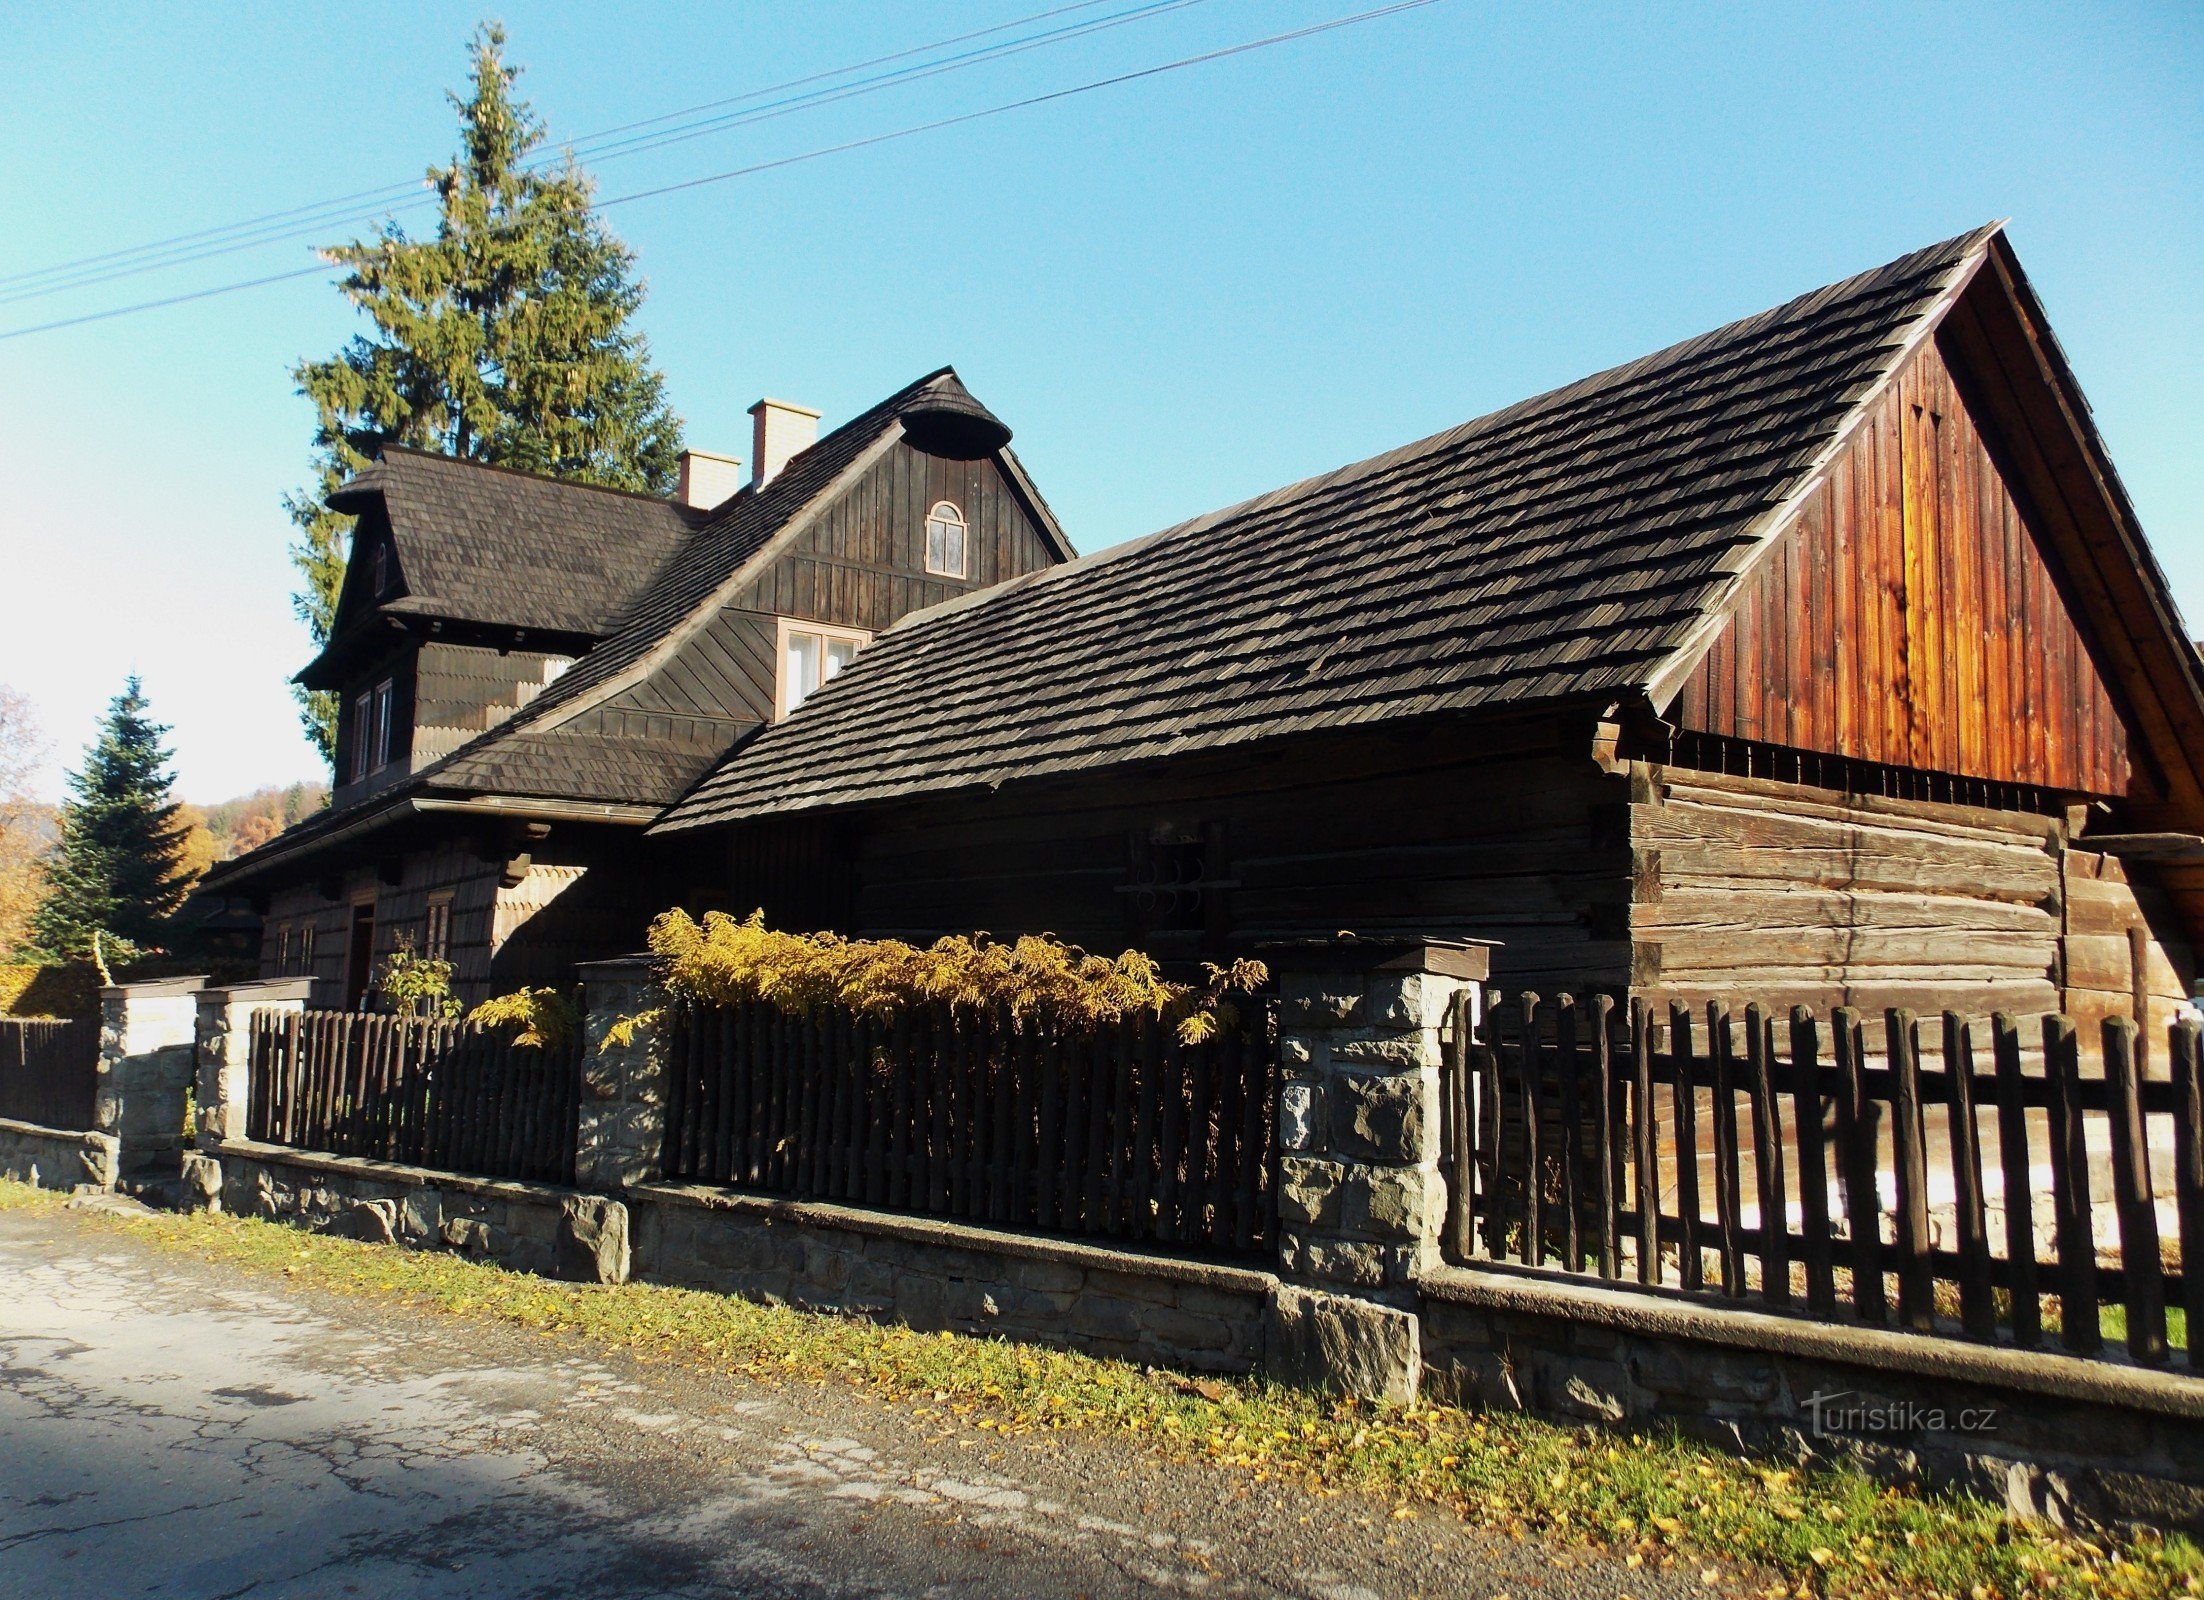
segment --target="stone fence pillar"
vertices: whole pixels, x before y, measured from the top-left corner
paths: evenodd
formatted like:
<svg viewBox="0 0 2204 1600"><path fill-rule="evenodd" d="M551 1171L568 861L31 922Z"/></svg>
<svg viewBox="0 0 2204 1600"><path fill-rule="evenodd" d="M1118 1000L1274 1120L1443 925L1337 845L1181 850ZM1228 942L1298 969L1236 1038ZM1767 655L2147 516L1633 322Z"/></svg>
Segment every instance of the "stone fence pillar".
<svg viewBox="0 0 2204 1600"><path fill-rule="evenodd" d="M164 1182L178 1177L186 1138L186 1105L194 1079L197 996L205 978L184 977L108 986L100 990L102 1024L94 1106L95 1129L119 1140L118 1180L126 1185Z"/></svg>
<svg viewBox="0 0 2204 1600"><path fill-rule="evenodd" d="M1280 1294L1268 1338L1271 1367L1279 1377L1402 1402L1413 1398L1421 1374L1417 1279L1436 1264L1446 1201L1440 1169L1441 1106L1440 1069L1457 995L1467 988L1479 1009L1491 951L1487 944L1412 936L1346 937L1274 943L1260 951L1278 977L1281 995L1278 1206L1280 1274L1300 1286Z"/></svg>
<svg viewBox="0 0 2204 1600"><path fill-rule="evenodd" d="M253 1012L268 1009L292 1014L306 1009L313 981L304 977L250 982L201 990L196 997L195 1142L205 1145L248 1138L250 1023Z"/></svg>
<svg viewBox="0 0 2204 1600"><path fill-rule="evenodd" d="M605 1047L606 1035L616 1022L661 1002L651 959L638 956L579 964L585 995L584 1056L577 1140L576 1183L583 1187L615 1192L662 1176L665 1121L664 1068L644 1036L624 1046Z"/></svg>

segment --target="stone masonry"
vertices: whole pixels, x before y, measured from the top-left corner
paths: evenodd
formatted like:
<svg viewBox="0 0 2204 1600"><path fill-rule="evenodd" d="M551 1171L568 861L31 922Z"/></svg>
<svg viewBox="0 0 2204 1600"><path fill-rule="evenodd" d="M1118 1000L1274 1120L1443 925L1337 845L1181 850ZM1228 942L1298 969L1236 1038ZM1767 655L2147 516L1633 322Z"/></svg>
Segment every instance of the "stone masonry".
<svg viewBox="0 0 2204 1600"><path fill-rule="evenodd" d="M122 1182L162 1182L178 1176L186 1140L186 1105L195 1079L197 1000L204 978L186 977L105 987L100 991L102 1024L94 1108L94 1129L119 1140Z"/></svg>
<svg viewBox="0 0 2204 1600"><path fill-rule="evenodd" d="M1422 1374L1417 1282L1436 1266L1444 1197L1440 1169L1440 1067L1457 997L1467 989L1476 1008L1490 960L1486 947L1452 941L1346 937L1282 942L1263 951L1280 980L1279 1269L1299 1286L1273 1297L1266 1340L1272 1371L1283 1379L1396 1402L1413 1400Z"/></svg>
<svg viewBox="0 0 2204 1600"><path fill-rule="evenodd" d="M585 989L587 1042L578 1123L576 1181L581 1187L618 1192L662 1175L665 1116L665 1072L644 1036L624 1046L605 1046L606 1034L618 1019L637 1014L657 1002L651 962L642 956L580 964Z"/></svg>
<svg viewBox="0 0 2204 1600"><path fill-rule="evenodd" d="M1475 997L1489 958L1484 947L1440 941L1347 938L1277 944L1265 949L1281 987L1279 1141L1280 1268L1290 1278L1410 1306L1416 1280L1436 1264L1444 1198L1439 1170L1441 1054L1456 995L1466 987Z"/></svg>
<svg viewBox="0 0 2204 1600"><path fill-rule="evenodd" d="M201 1140L241 1140L247 1137L251 1016L257 1010L302 1011L309 997L312 979L298 978L270 980L201 990L196 997L197 1055L195 1087L195 1132Z"/></svg>

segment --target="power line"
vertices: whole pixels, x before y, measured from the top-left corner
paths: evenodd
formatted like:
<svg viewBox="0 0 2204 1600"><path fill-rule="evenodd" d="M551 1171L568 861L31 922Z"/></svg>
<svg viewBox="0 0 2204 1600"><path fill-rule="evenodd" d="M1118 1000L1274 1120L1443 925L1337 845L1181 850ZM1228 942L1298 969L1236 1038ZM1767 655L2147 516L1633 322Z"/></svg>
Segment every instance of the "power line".
<svg viewBox="0 0 2204 1600"><path fill-rule="evenodd" d="M853 74L1103 4L1108 0L1075 0L1013 21L604 130L541 151L522 163L524 170L541 170L572 154L602 161L622 159L648 150L984 64L1206 2L1202 0L1148 0L1105 18L1074 24L830 88L820 88L741 113L727 113L659 133L634 136L633 131ZM37 298L368 221L396 210L415 210L432 202L417 180L357 192L182 235L0 277L0 305Z"/></svg>
<svg viewBox="0 0 2204 1600"><path fill-rule="evenodd" d="M984 108L694 178L610 197L596 203L602 209L730 181L974 122L1348 28L1436 4L1440 0L1399 0L1300 28ZM328 272L324 264L0 332L0 341L101 321Z"/></svg>

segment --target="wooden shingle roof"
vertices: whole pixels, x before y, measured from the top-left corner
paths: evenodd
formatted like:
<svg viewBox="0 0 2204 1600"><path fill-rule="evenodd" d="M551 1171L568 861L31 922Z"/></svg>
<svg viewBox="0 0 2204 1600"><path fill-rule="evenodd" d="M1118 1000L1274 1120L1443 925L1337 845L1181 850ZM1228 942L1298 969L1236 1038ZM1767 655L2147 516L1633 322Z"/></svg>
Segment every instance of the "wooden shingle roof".
<svg viewBox="0 0 2204 1600"><path fill-rule="evenodd" d="M1933 312L1977 264L1994 229L1986 227L1745 320L1407 446L1071 564L1035 574L904 619L791 717L740 748L658 824L657 831L1078 772L1292 734L1426 715L1642 692L1699 632L1796 489L1834 449L1848 418L1930 326Z"/></svg>
<svg viewBox="0 0 2204 1600"><path fill-rule="evenodd" d="M673 502L645 494L592 487L396 446L390 446L329 499L335 509L357 512L379 497L387 513L404 593L379 610L524 630L604 636L702 520Z"/></svg>
<svg viewBox="0 0 2204 1600"><path fill-rule="evenodd" d="M578 712L647 672L659 649L803 512L810 507L915 405L970 396L950 368L923 377L823 437L791 461L761 489L746 486L657 573L611 634L520 712L417 776L439 787L503 794L670 805L725 752L727 740L700 743L695 732L612 739L593 729L567 725Z"/></svg>

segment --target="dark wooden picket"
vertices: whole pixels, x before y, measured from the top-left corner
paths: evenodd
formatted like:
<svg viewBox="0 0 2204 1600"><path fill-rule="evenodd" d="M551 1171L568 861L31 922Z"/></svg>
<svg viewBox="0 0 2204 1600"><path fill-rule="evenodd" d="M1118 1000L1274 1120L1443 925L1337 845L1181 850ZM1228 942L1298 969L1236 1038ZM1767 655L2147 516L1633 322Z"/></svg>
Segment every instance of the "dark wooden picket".
<svg viewBox="0 0 2204 1600"><path fill-rule="evenodd" d="M0 1117L61 1130L86 1130L93 1127L100 1026L96 1016L76 1019L0 1018Z"/></svg>
<svg viewBox="0 0 2204 1600"><path fill-rule="evenodd" d="M1450 1032L1442 1107L1448 1204L1441 1245L1448 1259L1577 1272L1860 1322L2040 1348L2050 1327L2067 1351L2092 1356L2103 1349L2102 1307L2121 1307L2126 1355L2153 1366L2172 1360L2169 1308L2204 1330L2204 1274L2184 1270L2204 1245L2204 1035L2192 1019L2168 1030L2167 1078L2148 1077L2136 1025L2118 1017L2101 1026L2101 1073L2085 1072L2083 1043L2068 1017L1921 1020L1895 1009L1875 1022L1846 1007L1824 1018L1794 1007L1783 1037L1762 1007L1654 1008L1524 994L1495 998L1480 1017L1462 1001ZM2171 1220L2162 1225L2151 1170L2151 1130L2171 1127L2174 1157ZM2093 1140L2100 1176L2110 1170L2111 1226L2100 1239L2089 1184ZM1989 1177L2002 1193L2002 1225L1991 1226ZM2032 1202L2046 1188L2050 1235L2038 1226ZM2183 1360L2204 1371L2204 1353L2189 1339Z"/></svg>
<svg viewBox="0 0 2204 1600"><path fill-rule="evenodd" d="M1097 1236L1215 1255L1262 1254L1273 1239L1275 1040L1266 1005L1242 1002L1237 1026L1208 1042L1189 1046L1153 1015L1088 1029L936 1005L883 1019L826 1007L799 1018L768 1004L675 1007L661 1044L669 1067L664 1164L670 1177L1076 1236Z"/></svg>
<svg viewBox="0 0 2204 1600"><path fill-rule="evenodd" d="M462 1022L340 1012L269 1012L252 1015L247 1135L261 1142L488 1176L569 1184L574 1178L581 1058L578 1040L552 1050L518 1046L505 1034Z"/></svg>

